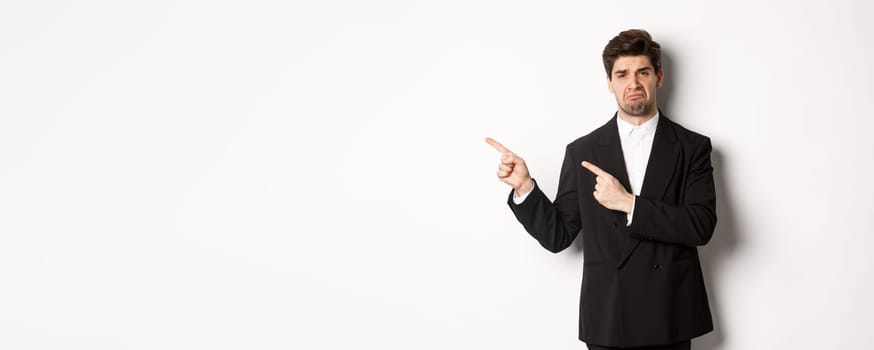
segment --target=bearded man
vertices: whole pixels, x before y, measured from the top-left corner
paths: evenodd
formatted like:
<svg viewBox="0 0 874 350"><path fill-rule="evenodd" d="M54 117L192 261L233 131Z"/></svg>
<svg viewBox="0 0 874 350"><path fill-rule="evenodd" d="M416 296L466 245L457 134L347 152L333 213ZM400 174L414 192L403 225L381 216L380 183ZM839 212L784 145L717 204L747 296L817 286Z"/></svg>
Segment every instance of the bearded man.
<svg viewBox="0 0 874 350"><path fill-rule="evenodd" d="M571 245L577 235L581 235L584 260L579 320L579 338L591 349L691 349L691 339L712 331L713 325L697 249L711 239L716 223L716 199L710 158L711 143L709 138L689 130L672 121L657 108L657 91L663 84L664 74L660 61L660 46L644 30L627 30L610 40L603 51L608 87L615 97L618 110L606 124L567 145L555 201L550 201L531 177L523 159L493 139L485 139L502 154L497 173L498 178L512 187L508 203L519 222L544 248L556 254Z"/></svg>

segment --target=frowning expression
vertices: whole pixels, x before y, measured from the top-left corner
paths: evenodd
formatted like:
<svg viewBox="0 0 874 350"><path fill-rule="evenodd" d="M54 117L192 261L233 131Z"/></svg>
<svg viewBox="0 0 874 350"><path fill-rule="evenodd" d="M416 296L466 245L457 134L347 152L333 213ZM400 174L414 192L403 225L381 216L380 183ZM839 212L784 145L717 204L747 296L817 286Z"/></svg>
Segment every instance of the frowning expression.
<svg viewBox="0 0 874 350"><path fill-rule="evenodd" d="M630 117L642 117L655 114L657 106L657 95L656 90L662 86L663 78L663 70L656 72L648 57L644 55L638 56L620 56L615 60L611 74L608 80L608 88L614 94L620 111Z"/></svg>

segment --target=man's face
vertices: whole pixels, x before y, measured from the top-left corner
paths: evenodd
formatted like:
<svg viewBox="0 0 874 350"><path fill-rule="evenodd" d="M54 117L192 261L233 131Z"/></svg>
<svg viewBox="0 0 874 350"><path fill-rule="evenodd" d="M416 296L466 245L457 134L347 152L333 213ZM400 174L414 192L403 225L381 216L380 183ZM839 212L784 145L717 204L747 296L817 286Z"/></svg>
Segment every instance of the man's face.
<svg viewBox="0 0 874 350"><path fill-rule="evenodd" d="M614 94L619 108L628 116L647 116L655 113L657 106L656 90L662 86L663 72L660 70L656 72L648 57L644 55L638 56L621 56L615 60L608 84L609 90Z"/></svg>

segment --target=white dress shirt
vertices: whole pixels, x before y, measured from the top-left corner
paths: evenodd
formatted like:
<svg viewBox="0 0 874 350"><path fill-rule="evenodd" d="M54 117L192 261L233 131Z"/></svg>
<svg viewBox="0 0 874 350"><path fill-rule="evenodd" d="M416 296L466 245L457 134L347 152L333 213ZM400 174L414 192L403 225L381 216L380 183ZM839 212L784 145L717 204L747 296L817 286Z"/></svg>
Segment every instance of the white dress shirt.
<svg viewBox="0 0 874 350"><path fill-rule="evenodd" d="M657 112L654 117L638 126L626 122L617 116L617 124L620 140L628 177L631 187L630 191L635 197L631 212L627 214L627 225L631 225L636 197L640 195L646 170L652 147L655 132L660 114ZM524 202L530 192L523 195L514 194L513 199L514 203L518 205Z"/></svg>

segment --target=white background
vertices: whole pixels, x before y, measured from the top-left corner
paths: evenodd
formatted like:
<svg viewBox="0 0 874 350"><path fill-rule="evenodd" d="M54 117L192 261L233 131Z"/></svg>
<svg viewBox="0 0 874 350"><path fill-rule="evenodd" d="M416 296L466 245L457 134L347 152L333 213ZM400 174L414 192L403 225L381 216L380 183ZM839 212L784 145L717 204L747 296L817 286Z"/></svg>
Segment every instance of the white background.
<svg viewBox="0 0 874 350"><path fill-rule="evenodd" d="M719 222L713 241L701 249L717 331L694 341L695 349L862 349L874 347L872 229L872 96L874 92L873 7L869 1L731 1L716 5L699 2L478 1L188 1L6 1L0 4L0 349L583 349L577 338L578 299L583 256L576 245L557 255L545 251L518 224L505 204L508 188L494 177L499 155L482 140L490 135L525 157L546 193L553 197L565 144L605 123L616 109L599 56L606 42L624 28L646 28L663 47L666 82L659 98L667 116L713 139Z"/></svg>

